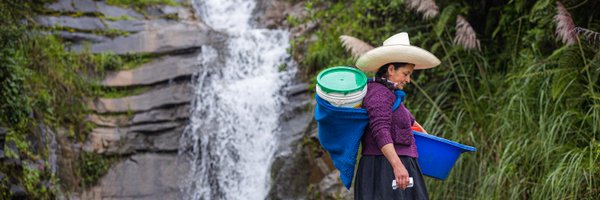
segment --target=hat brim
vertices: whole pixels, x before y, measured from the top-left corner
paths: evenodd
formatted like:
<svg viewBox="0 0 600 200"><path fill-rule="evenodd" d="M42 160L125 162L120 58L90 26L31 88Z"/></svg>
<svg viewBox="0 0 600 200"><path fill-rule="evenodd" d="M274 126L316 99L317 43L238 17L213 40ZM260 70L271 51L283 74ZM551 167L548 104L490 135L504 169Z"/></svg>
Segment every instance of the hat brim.
<svg viewBox="0 0 600 200"><path fill-rule="evenodd" d="M375 72L382 66L388 63L399 62L410 63L415 64L415 69L427 69L435 67L442 62L434 55L428 51L418 47L409 45L386 45L371 50L362 55L356 62L356 66L363 71L368 72Z"/></svg>

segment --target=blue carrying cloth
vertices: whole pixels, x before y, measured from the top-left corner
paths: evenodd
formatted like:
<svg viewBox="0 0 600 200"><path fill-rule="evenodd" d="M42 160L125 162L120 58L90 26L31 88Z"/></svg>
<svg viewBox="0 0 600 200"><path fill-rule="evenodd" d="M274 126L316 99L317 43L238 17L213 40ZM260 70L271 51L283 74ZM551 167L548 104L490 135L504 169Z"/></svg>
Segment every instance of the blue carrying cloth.
<svg viewBox="0 0 600 200"><path fill-rule="evenodd" d="M340 177L345 187L349 190L352 183L358 150L362 136L369 122L368 115L366 109L360 108L355 108L335 107L315 94L316 102L315 117L318 127L318 137L320 142L324 149L328 151L335 167L340 171ZM402 90L395 90L396 98L397 98L393 106L394 112L404 100L405 94Z"/></svg>

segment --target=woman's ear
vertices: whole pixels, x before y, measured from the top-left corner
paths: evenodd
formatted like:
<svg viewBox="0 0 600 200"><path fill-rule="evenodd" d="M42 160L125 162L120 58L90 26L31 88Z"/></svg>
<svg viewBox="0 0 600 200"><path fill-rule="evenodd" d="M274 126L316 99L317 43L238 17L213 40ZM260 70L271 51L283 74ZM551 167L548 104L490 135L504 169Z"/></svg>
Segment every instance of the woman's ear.
<svg viewBox="0 0 600 200"><path fill-rule="evenodd" d="M387 70L387 72L388 76L392 74L393 74L393 73L395 69L394 70L394 65L390 64L389 63Z"/></svg>

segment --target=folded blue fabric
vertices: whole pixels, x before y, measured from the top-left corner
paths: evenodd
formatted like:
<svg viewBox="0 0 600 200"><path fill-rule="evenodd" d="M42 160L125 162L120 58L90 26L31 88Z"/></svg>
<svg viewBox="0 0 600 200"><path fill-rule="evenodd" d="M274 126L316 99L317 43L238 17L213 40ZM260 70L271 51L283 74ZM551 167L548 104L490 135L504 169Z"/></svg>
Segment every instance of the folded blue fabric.
<svg viewBox="0 0 600 200"><path fill-rule="evenodd" d="M315 117L318 127L318 135L319 141L325 150L329 153L334 165L340 172L340 178L347 189L349 189L352 183L358 150L361 138L369 121L366 109L358 108L335 107L315 94L316 102ZM393 106L393 110L396 110L404 100L405 94L402 90L396 90L395 93L397 98Z"/></svg>

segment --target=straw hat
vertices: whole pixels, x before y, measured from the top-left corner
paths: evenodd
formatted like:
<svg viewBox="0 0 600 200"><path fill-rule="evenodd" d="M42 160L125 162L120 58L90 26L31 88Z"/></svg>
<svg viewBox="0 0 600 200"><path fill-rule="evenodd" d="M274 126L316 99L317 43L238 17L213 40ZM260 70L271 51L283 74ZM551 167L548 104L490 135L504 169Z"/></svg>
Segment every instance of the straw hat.
<svg viewBox="0 0 600 200"><path fill-rule="evenodd" d="M360 56L356 63L356 66L363 71L368 72L375 72L382 66L388 63L398 62L402 62L415 64L415 70L420 69L426 69L435 67L441 63L437 57L428 51L418 47L410 45L409 37L406 32L401 32L387 39L382 43L384 45L371 50Z"/></svg>

